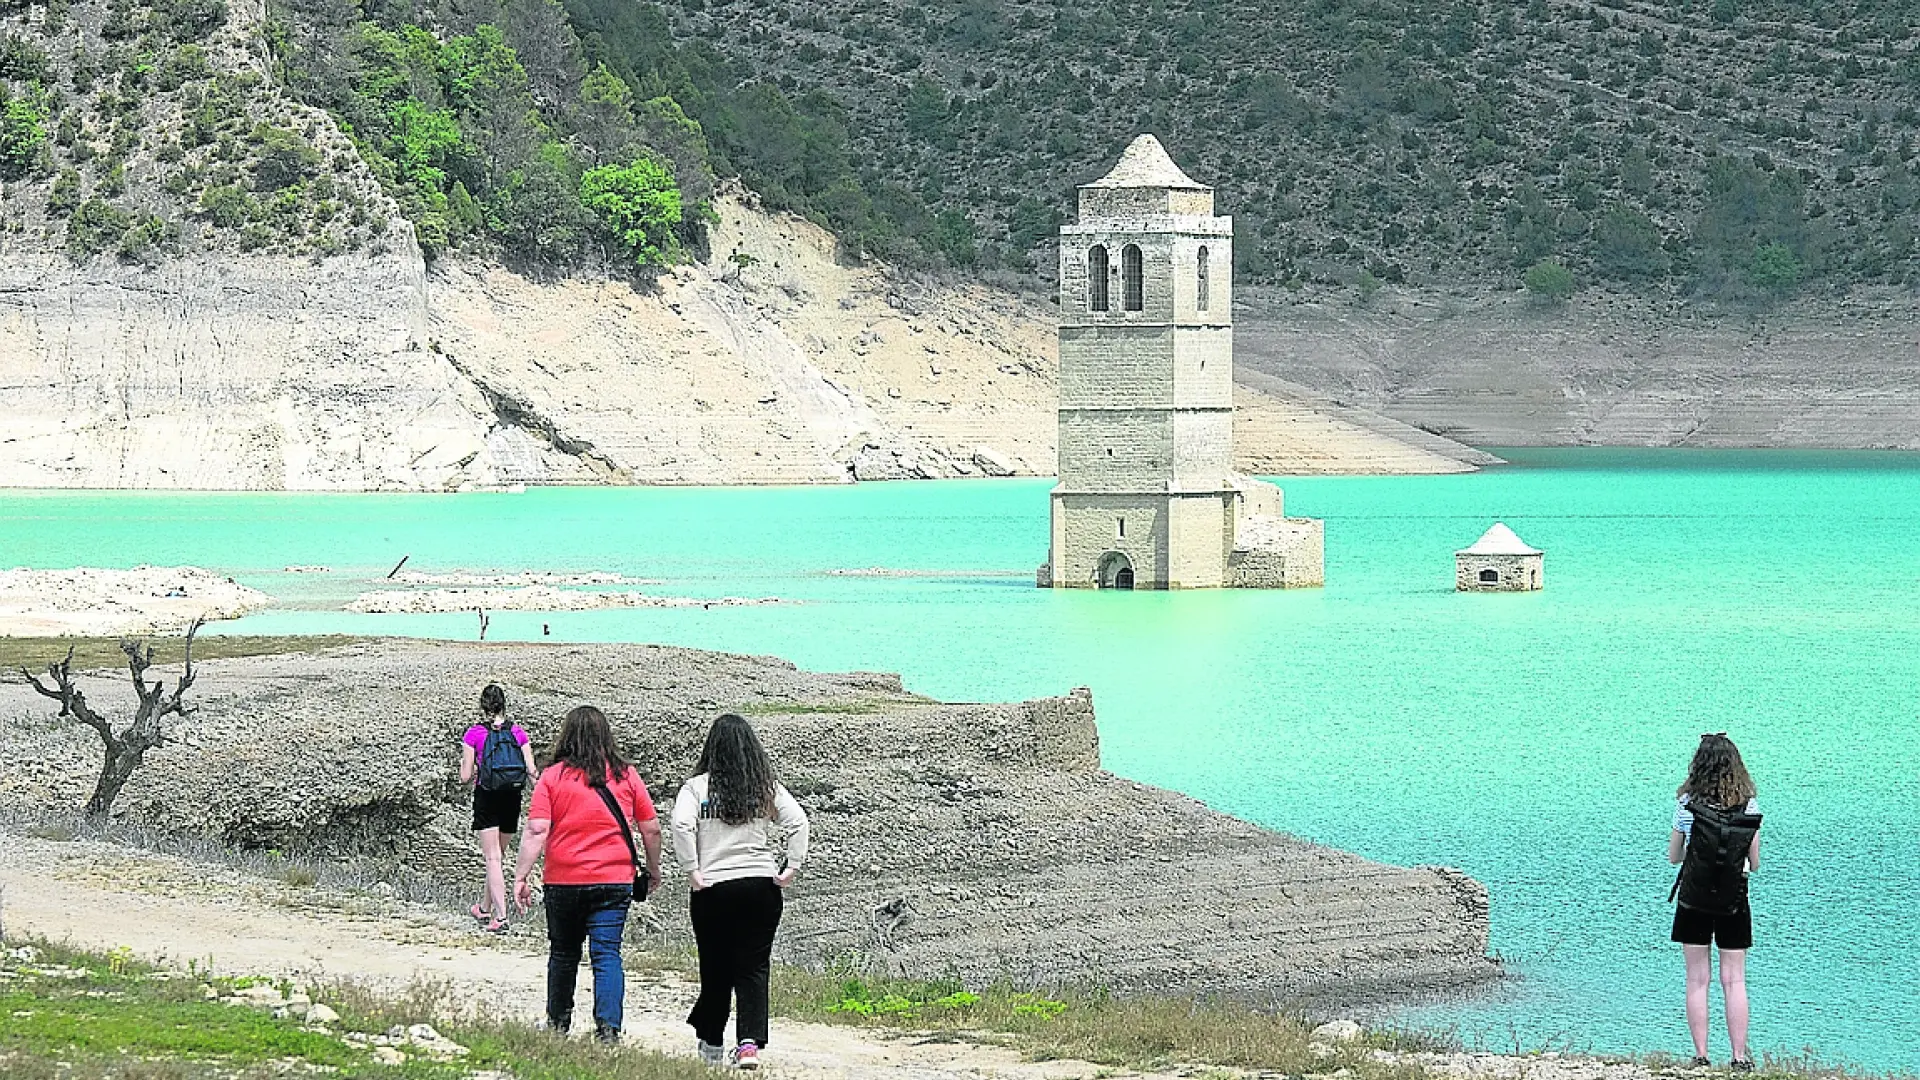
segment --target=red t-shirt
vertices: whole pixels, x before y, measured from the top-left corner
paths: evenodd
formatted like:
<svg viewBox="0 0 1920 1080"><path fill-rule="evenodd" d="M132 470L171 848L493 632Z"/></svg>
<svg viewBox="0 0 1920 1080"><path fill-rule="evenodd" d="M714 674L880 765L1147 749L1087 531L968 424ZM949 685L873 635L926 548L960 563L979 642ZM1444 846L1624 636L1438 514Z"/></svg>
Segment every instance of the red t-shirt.
<svg viewBox="0 0 1920 1080"><path fill-rule="evenodd" d="M632 883L635 871L634 861L619 826L582 770L569 766L554 766L539 774L528 815L528 821L551 820L545 855L544 881L549 884L572 885ZM631 827L643 861L646 855L638 826L657 817L652 800L636 770L630 769L608 785Z"/></svg>

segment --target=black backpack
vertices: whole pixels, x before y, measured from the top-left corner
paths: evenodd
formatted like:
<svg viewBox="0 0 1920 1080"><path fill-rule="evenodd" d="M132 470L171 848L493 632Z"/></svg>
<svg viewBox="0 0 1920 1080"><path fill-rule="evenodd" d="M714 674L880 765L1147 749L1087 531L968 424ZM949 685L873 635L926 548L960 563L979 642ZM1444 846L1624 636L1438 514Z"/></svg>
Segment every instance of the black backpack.
<svg viewBox="0 0 1920 1080"><path fill-rule="evenodd" d="M1731 810L1706 802L1690 802L1688 808L1694 819L1681 868L1669 898L1690 909L1715 914L1731 914L1746 906L1748 894L1744 862L1762 822L1761 814Z"/></svg>
<svg viewBox="0 0 1920 1080"><path fill-rule="evenodd" d="M489 792L524 788L527 774L522 750L514 736L511 723L498 728L488 727L484 743L476 758L478 787Z"/></svg>

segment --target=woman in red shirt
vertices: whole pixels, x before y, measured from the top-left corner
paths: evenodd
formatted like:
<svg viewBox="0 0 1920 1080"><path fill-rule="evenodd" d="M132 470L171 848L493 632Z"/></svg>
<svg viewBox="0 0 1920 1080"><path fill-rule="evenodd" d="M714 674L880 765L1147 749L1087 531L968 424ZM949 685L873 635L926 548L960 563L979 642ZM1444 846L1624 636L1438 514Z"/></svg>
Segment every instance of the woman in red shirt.
<svg viewBox="0 0 1920 1080"><path fill-rule="evenodd" d="M636 898L636 886L659 879L660 825L646 786L635 769L621 757L606 716L593 706L581 706L566 714L548 768L541 773L533 795L514 880L515 898L523 914L532 907L531 870L544 854L543 890L547 913L549 944L547 1020L552 1029L564 1032L571 1027L575 986L583 942L590 944L597 1039L617 1043L623 1022L624 984L620 945L630 905ZM646 875L636 880L641 856L628 839L632 831L644 846Z"/></svg>

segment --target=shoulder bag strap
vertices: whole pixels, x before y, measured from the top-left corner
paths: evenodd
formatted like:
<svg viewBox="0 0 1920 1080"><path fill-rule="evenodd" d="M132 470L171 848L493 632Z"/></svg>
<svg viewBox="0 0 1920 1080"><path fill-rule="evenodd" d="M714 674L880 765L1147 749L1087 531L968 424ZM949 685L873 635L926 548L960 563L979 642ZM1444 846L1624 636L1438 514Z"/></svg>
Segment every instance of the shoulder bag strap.
<svg viewBox="0 0 1920 1080"><path fill-rule="evenodd" d="M609 787L603 782L592 786L617 823L629 849L635 872L636 891L639 899L645 899L648 876L643 866L638 847L626 816L619 807Z"/></svg>

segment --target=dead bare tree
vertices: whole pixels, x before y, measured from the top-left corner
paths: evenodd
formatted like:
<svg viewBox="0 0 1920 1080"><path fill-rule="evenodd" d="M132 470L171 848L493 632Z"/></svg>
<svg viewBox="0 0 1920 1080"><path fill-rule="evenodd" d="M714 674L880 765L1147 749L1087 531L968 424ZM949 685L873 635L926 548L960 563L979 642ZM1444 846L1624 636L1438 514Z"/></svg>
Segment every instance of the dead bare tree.
<svg viewBox="0 0 1920 1080"><path fill-rule="evenodd" d="M193 642L203 620L195 620L186 634L184 671L169 695L163 679L148 683L143 676L152 664L153 650L150 643L124 640L121 644L139 701L133 722L117 734L109 721L94 710L74 681L71 646L64 660L49 665L46 673L53 685L44 684L40 677L22 669L22 674L38 693L61 703L60 717L71 717L93 729L103 741L103 760L100 776L84 811L89 818L103 818L126 782L143 763L146 752L167 743L161 722L170 715L186 716L190 711L181 701L195 679L192 657Z"/></svg>

